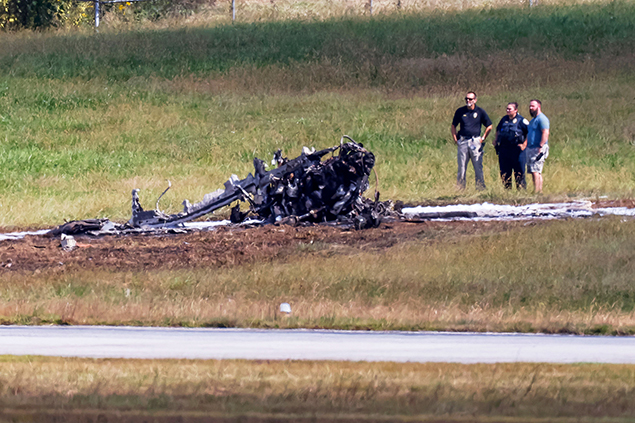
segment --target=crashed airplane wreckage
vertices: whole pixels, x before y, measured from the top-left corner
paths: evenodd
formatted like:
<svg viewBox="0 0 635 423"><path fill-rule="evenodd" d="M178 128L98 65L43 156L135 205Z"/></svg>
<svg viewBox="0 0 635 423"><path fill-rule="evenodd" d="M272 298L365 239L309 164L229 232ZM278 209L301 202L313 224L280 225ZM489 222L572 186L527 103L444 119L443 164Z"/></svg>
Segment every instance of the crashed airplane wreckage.
<svg viewBox="0 0 635 423"><path fill-rule="evenodd" d="M265 223L287 223L341 221L352 223L359 229L378 226L382 216L389 214L390 208L387 204L378 201L378 193L375 202L365 199L362 195L369 185L368 179L375 163L374 155L349 137L344 136L340 145L318 151L311 151L305 148L300 156L291 160L282 157L279 149L273 157L278 167L267 172L264 161L254 157L254 173L241 180L233 174L223 188L204 196L203 201L191 205L188 200L183 201L184 209L180 213L168 215L158 210L158 201L155 210L144 211L139 202L138 190L133 190L132 203L132 218L129 223L134 227L149 228L176 226L201 217L236 202L248 202L250 206L248 212L240 212L240 203L232 209L231 218L232 223L241 223L251 214ZM339 154L322 161L323 157L338 150ZM351 141L343 143L345 137Z"/></svg>
<svg viewBox="0 0 635 423"><path fill-rule="evenodd" d="M143 210L139 200L139 189L132 191L132 218L124 225L114 224L107 219L96 219L70 222L51 230L50 235L87 233L95 235L110 233L133 232L153 232L172 228L178 230L185 223L199 218L238 201L231 211L231 223L241 223L251 214L262 223L292 224L334 222L353 225L357 230L379 226L383 217L399 217L390 201L380 202L377 190L374 201L361 196L369 186L369 177L376 161L373 154L351 138L345 135L337 146L318 151L304 148L301 155L291 160L284 158L279 149L274 156L274 162L278 167L267 171L264 161L254 157L254 173L241 180L235 174L224 184L224 188L204 196L202 201L191 205L187 199L183 201L184 211L174 214L167 214L159 210L159 202L170 186L159 197L154 210ZM249 202L249 211L240 211L240 202ZM330 158L322 159L331 153Z"/></svg>

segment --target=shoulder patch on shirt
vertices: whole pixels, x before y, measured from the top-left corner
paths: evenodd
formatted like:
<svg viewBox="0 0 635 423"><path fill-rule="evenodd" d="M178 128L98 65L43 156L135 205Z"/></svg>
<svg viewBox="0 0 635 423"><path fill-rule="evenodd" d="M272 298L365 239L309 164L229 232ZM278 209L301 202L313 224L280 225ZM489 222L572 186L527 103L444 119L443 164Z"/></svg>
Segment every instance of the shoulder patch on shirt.
<svg viewBox="0 0 635 423"><path fill-rule="evenodd" d="M517 119L515 117L512 121L513 124L516 124L517 123Z"/></svg>
<svg viewBox="0 0 635 423"><path fill-rule="evenodd" d="M473 113L473 118L477 118L478 117L478 113L476 112Z"/></svg>
<svg viewBox="0 0 635 423"><path fill-rule="evenodd" d="M529 125L529 121L525 118L524 120L523 118L523 122L525 125Z"/></svg>

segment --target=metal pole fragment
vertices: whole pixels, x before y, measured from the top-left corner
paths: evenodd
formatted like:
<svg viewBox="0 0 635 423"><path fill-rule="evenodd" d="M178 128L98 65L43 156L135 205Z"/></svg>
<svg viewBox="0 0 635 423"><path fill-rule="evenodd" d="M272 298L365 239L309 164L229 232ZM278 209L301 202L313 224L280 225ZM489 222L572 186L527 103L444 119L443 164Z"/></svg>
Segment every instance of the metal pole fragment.
<svg viewBox="0 0 635 423"><path fill-rule="evenodd" d="M369 0L370 6L370 16L374 15L373 14L373 0Z"/></svg>
<svg viewBox="0 0 635 423"><path fill-rule="evenodd" d="M231 4L232 12L232 22L236 21L235 20L235 0L232 0Z"/></svg>
<svg viewBox="0 0 635 423"><path fill-rule="evenodd" d="M100 3L98 0L94 2L94 14L95 24L95 28L96 30L99 26L100 22L99 23L100 15Z"/></svg>

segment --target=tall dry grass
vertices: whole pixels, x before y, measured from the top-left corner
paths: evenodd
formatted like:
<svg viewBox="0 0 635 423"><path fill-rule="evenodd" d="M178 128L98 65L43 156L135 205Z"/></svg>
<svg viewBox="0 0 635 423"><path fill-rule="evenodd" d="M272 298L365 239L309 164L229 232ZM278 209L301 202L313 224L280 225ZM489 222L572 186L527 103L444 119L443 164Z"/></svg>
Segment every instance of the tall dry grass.
<svg viewBox="0 0 635 423"><path fill-rule="evenodd" d="M449 229L423 230L417 240L376 250L362 245L345 246L304 240L280 252L272 259L212 267L147 271L87 270L66 266L35 273L3 273L0 283L0 321L13 324L41 324L45 323L241 327L306 327L362 329L506 331L599 334L632 334L635 330L635 293L632 282L635 221L617 219L553 222L508 228L505 232L485 228L461 232ZM290 317L278 316L278 307L281 302L289 302L294 310Z"/></svg>
<svg viewBox="0 0 635 423"><path fill-rule="evenodd" d="M0 418L10 419L48 412L58 419L85 411L90 419L105 411L109 417L129 418L133 412L149 416L180 418L200 417L203 412L208 417L254 418L266 421L288 421L309 416L314 419L417 421L432 419L447 421L545 421L570 421L575 418L629 421L635 413L632 400L635 371L634 366L581 364L574 365L532 364L517 363L486 365L387 363L359 363L280 361L254 362L237 360L207 361L175 360L96 360L0 356L0 383L4 387L0 399Z"/></svg>
<svg viewBox="0 0 635 423"><path fill-rule="evenodd" d="M313 0L309 2L301 2L290 0L245 0L236 2L236 21L240 23L251 23L288 20L317 21L342 18L371 17L370 0ZM232 18L231 0L221 0L200 4L191 10L184 10L180 13L167 13L158 18L149 13L147 4L132 4L123 8L115 7L106 11L102 17L101 24L102 30L118 30L142 27L155 29L194 26L211 26L229 24ZM372 16L378 18L396 14L409 14L431 12L445 12L486 9L504 7L529 8L530 2L526 0L373 0ZM541 0L540 6L556 6L604 3L609 0Z"/></svg>

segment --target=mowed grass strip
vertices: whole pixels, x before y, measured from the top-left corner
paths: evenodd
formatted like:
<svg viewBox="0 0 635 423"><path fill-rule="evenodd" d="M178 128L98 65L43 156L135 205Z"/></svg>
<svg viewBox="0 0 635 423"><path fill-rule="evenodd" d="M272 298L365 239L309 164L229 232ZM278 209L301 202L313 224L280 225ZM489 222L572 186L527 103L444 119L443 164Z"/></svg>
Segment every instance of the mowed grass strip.
<svg viewBox="0 0 635 423"><path fill-rule="evenodd" d="M349 329L410 330L506 331L596 334L635 334L635 290L633 282L635 221L614 219L531 223L510 228L503 233L491 226L471 231L422 230L418 240L379 250L304 240L272 259L216 268L134 271L65 269L28 273L5 273L0 283L0 321L13 324L40 324L45 323L287 328L304 327ZM293 312L289 317L277 314L281 302L290 302Z"/></svg>
<svg viewBox="0 0 635 423"><path fill-rule="evenodd" d="M157 360L75 359L1 356L0 361L0 384L3 388L0 397L0 417L57 411L58 417L66 412L69 418L83 410L92 413L137 411L151 415L200 416L200 412L211 413L210 417L227 416L236 418L254 413L256 417L291 420L295 417L371 419L389 419L400 420L441 418L445 421L493 421L511 421L541 419L606 418L610 421L627 421L635 416L635 406L632 399L635 382L635 366L629 365L576 364L570 365L511 363L470 365L435 363L392 363L273 361L259 362L239 360Z"/></svg>

